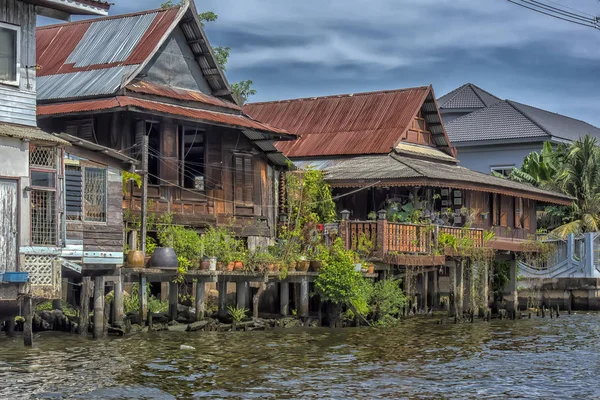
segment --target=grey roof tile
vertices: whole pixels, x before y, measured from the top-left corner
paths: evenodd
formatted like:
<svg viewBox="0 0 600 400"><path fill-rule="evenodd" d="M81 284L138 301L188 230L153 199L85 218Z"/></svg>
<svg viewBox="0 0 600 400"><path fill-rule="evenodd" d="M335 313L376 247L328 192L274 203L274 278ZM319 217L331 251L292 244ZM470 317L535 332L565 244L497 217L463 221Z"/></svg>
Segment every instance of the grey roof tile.
<svg viewBox="0 0 600 400"><path fill-rule="evenodd" d="M600 139L600 128L594 126L583 121L559 114L544 110L531 106L508 100L510 104L545 130L552 136L572 141L574 141L587 134Z"/></svg>
<svg viewBox="0 0 600 400"><path fill-rule="evenodd" d="M546 139L550 138L547 132L516 108L508 101L501 101L491 106L480 109L451 121L445 125L449 137L452 143L508 139L513 139L539 137Z"/></svg>
<svg viewBox="0 0 600 400"><path fill-rule="evenodd" d="M501 100L501 99L495 96L473 84L467 83L457 88L445 95L440 97L437 101L440 109L459 109L482 108L493 105Z"/></svg>

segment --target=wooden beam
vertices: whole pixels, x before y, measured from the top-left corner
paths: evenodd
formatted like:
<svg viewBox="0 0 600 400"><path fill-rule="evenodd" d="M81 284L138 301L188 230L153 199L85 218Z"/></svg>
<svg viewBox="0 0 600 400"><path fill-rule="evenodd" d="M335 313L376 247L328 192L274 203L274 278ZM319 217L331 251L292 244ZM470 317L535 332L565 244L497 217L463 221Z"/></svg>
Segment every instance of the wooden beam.
<svg viewBox="0 0 600 400"><path fill-rule="evenodd" d="M213 91L212 95L215 96L224 96L232 94L230 90L223 89L225 90L221 90Z"/></svg>
<svg viewBox="0 0 600 400"><path fill-rule="evenodd" d="M195 39L191 40L188 40L187 43L191 45L192 44L204 44L207 42L203 39Z"/></svg>

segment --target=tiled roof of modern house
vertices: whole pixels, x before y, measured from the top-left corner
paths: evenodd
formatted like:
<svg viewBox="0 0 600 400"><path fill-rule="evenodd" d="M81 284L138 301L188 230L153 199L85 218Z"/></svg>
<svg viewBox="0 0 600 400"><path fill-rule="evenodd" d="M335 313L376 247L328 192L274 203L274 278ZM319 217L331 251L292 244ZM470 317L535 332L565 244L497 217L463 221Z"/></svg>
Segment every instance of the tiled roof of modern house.
<svg viewBox="0 0 600 400"><path fill-rule="evenodd" d="M482 108L490 106L502 100L501 99L471 83L467 83L442 96L437 100L439 108L444 110L451 109L461 109Z"/></svg>
<svg viewBox="0 0 600 400"><path fill-rule="evenodd" d="M491 106L475 111L453 120L445 124L448 135L452 143L503 140L511 140L535 138L542 140L549 140L553 138L568 140L575 140L587 134L600 138L600 129L582 121L509 100L503 100Z"/></svg>

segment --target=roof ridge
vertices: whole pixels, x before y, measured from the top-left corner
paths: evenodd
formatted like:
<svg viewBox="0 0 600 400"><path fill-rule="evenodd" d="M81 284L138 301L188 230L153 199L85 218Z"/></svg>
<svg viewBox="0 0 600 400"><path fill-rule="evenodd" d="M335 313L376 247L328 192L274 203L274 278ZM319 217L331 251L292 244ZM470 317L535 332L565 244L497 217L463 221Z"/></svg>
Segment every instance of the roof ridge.
<svg viewBox="0 0 600 400"><path fill-rule="evenodd" d="M507 104L508 104L514 109L518 112L520 113L526 118L539 128L549 136L551 137L555 135L550 133L547 129L538 122L526 112L520 108L516 106L515 105L511 100L505 100Z"/></svg>
<svg viewBox="0 0 600 400"><path fill-rule="evenodd" d="M476 85L470 83L470 85L471 85L478 90L479 90L494 98L499 100L500 102L502 99L495 95ZM476 94L481 98L479 94L477 92Z"/></svg>
<svg viewBox="0 0 600 400"><path fill-rule="evenodd" d="M475 95L481 102L484 106L484 107L488 107L486 103L476 89L480 89L477 86L471 83L468 83L469 86Z"/></svg>
<svg viewBox="0 0 600 400"><path fill-rule="evenodd" d="M441 99L441 98L450 94L454 92L454 94L443 103L446 104L453 100L462 90L465 86L468 86L472 84L470 83L466 83L456 88L445 95L443 95L439 98ZM438 107L442 108L445 107L441 104L439 104Z"/></svg>
<svg viewBox="0 0 600 400"><path fill-rule="evenodd" d="M158 13L168 11L176 8L180 8L182 5L177 5L172 7L162 8L140 11L123 14L119 14L110 16L95 18L91 18L77 21L62 23L55 24L36 27L36 30L43 30L59 28L61 27L78 25L89 24L96 22L116 19L133 17L147 14Z"/></svg>
<svg viewBox="0 0 600 400"><path fill-rule="evenodd" d="M529 107L548 113L565 118L566 118L586 124L590 126L598 129L599 128L595 126L586 121L576 118L575 118L562 114L556 112L543 109L539 107L534 106L527 104L512 100L507 100L519 106L524 106Z"/></svg>
<svg viewBox="0 0 600 400"><path fill-rule="evenodd" d="M420 175L426 177L427 175L415 167L405 162L396 154L390 153L389 155L394 159L407 167L411 169Z"/></svg>
<svg viewBox="0 0 600 400"><path fill-rule="evenodd" d="M376 94L395 93L406 91L415 90L419 90L428 89L430 86L419 86L417 87L404 88L373 91L341 94L322 96L305 97L288 99L248 103L247 105L259 105L266 104L283 103L301 101L307 101L319 99L339 98L343 98L359 96Z"/></svg>

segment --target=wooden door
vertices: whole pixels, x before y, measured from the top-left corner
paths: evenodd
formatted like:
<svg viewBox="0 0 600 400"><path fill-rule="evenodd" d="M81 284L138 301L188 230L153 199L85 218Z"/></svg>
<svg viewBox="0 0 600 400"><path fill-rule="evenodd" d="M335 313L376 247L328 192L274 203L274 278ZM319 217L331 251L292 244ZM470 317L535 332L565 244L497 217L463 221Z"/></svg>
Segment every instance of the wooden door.
<svg viewBox="0 0 600 400"><path fill-rule="evenodd" d="M0 179L0 259L0 272L17 270L18 240L18 194L17 181L12 180Z"/></svg>

